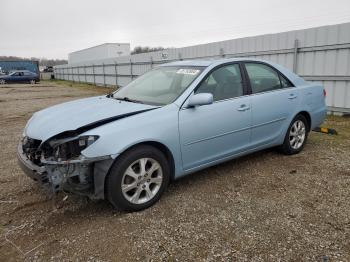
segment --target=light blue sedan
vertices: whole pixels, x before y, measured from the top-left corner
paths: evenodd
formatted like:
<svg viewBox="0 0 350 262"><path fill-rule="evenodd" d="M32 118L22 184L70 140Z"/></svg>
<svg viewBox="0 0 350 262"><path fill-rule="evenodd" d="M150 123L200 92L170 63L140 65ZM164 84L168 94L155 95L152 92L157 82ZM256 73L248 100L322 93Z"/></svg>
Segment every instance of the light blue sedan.
<svg viewBox="0 0 350 262"><path fill-rule="evenodd" d="M205 61L181 61L162 65L148 72L114 93L109 95L82 99L54 106L35 113L28 122L18 147L18 156L20 165L28 176L48 187L54 192L65 190L87 195L92 198L109 200L114 206L125 210L134 211L149 207L159 199L170 181L188 174L231 159L270 147L277 147L285 154L297 154L303 149L310 131L322 123L326 115L325 92L322 86L307 82L282 66L265 61L248 59L226 59Z"/></svg>

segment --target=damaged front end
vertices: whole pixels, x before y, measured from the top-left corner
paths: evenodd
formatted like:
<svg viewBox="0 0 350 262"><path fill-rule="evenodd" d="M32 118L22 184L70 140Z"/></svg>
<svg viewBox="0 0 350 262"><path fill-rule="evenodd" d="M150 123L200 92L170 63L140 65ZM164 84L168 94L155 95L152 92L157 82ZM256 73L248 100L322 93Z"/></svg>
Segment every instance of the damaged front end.
<svg viewBox="0 0 350 262"><path fill-rule="evenodd" d="M104 179L114 159L109 156L90 158L85 157L81 152L95 142L100 137L96 136L75 136L71 134L64 133L54 137L43 143L39 140L32 139L24 136L18 147L18 157L21 167L29 177L39 182L47 188L53 193L60 191L67 191L89 196L92 198L104 198Z"/></svg>

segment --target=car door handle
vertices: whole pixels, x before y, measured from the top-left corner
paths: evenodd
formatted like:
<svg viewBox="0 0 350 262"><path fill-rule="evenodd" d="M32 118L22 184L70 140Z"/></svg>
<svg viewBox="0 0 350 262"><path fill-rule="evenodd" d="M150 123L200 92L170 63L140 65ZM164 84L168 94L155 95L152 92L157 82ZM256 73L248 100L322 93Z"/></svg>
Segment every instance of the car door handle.
<svg viewBox="0 0 350 262"><path fill-rule="evenodd" d="M250 107L244 104L243 104L236 110L241 111L245 111L250 109Z"/></svg>
<svg viewBox="0 0 350 262"><path fill-rule="evenodd" d="M297 98L297 95L293 94L290 94L288 98L289 99L293 99Z"/></svg>

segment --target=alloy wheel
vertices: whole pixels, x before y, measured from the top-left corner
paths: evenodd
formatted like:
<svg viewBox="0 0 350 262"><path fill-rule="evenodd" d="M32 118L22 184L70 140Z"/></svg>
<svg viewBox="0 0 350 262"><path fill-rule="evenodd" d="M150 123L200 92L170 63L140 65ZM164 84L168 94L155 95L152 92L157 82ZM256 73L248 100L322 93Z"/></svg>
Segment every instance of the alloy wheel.
<svg viewBox="0 0 350 262"><path fill-rule="evenodd" d="M290 146L294 149L297 150L302 146L305 140L306 136L306 128L304 122L300 120L296 120L298 121L295 121L290 130L289 137Z"/></svg>
<svg viewBox="0 0 350 262"><path fill-rule="evenodd" d="M154 198L160 189L163 182L163 171L161 165L155 160L151 158L142 158L133 162L126 170L123 175L121 184L123 196L130 202L134 204L142 204L147 202Z"/></svg>

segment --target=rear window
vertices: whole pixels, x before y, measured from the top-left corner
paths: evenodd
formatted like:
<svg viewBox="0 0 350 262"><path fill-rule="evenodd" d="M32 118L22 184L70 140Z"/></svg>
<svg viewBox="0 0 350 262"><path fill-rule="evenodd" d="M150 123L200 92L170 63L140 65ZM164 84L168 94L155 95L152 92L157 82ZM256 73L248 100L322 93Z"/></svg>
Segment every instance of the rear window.
<svg viewBox="0 0 350 262"><path fill-rule="evenodd" d="M246 63L245 65L249 78L253 94L276 90L283 88L291 87L293 86L289 80L288 80L271 67L260 63Z"/></svg>

